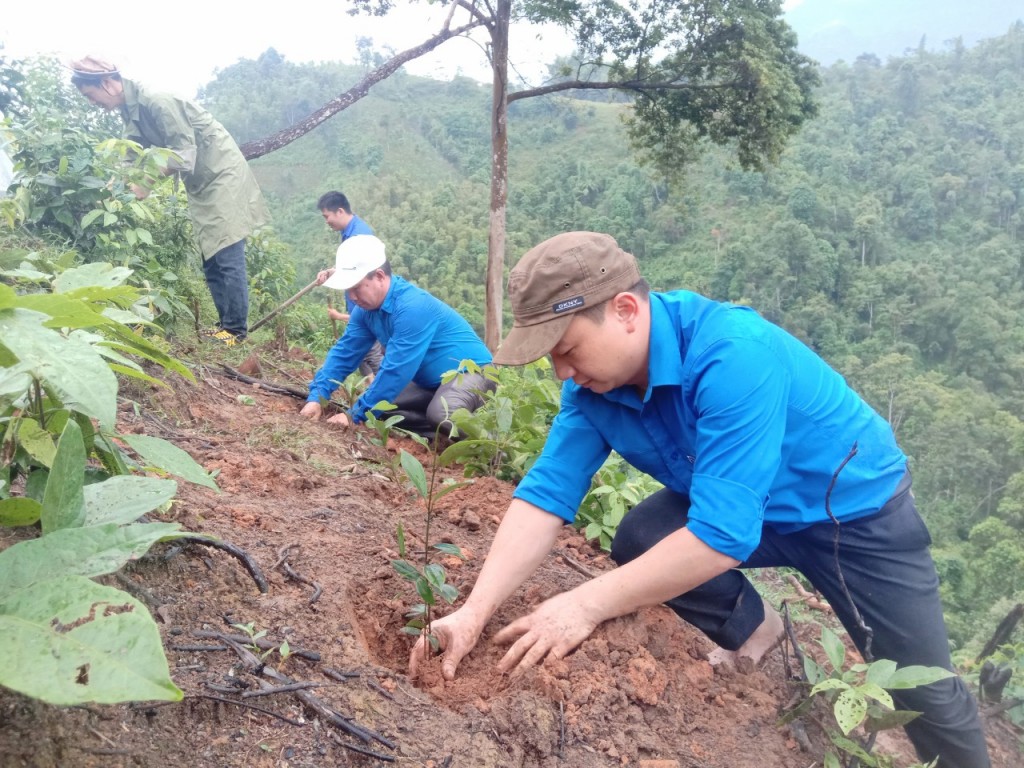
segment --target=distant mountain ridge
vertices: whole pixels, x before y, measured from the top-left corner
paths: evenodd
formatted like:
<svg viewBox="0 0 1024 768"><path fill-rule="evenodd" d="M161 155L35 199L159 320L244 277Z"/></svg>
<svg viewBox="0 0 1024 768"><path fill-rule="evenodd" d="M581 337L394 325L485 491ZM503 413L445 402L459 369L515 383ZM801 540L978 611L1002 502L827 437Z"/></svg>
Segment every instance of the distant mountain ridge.
<svg viewBox="0 0 1024 768"><path fill-rule="evenodd" d="M967 47L980 40L1003 35L1015 21L1024 19L1024 4L1016 0L895 0L800 0L790 3L785 18L798 34L800 51L827 66L841 59L850 63L863 53L874 54L884 61L889 57L903 55L906 50L917 48L923 40L927 50L946 50L946 42L961 37Z"/></svg>

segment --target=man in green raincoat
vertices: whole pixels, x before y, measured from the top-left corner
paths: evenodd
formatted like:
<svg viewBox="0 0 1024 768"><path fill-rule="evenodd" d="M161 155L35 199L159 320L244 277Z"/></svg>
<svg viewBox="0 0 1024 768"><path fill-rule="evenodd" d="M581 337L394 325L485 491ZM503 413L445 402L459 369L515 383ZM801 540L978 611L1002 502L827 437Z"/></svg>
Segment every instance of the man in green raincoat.
<svg viewBox="0 0 1024 768"><path fill-rule="evenodd" d="M247 335L248 291L245 257L245 238L269 220L267 208L257 183L240 149L227 130L204 109L192 102L167 94L149 92L137 83L123 77L115 66L96 58L87 57L71 64L72 82L93 105L109 110L119 110L125 125L123 136L148 148L154 146L170 149L178 156L167 168L166 173L178 175L184 181L193 228L203 259L204 275L219 316L219 326L206 334L212 339L230 346ZM149 189L133 184L133 192L141 199L149 193Z"/></svg>

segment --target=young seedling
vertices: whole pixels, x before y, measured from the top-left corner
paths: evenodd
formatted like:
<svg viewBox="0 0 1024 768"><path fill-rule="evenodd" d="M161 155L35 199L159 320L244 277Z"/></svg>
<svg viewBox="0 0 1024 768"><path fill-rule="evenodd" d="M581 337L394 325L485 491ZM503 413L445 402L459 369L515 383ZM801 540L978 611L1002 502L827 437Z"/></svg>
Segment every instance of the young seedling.
<svg viewBox="0 0 1024 768"><path fill-rule="evenodd" d="M848 764L852 761L869 768L895 768L891 757L870 752L849 735L853 730L863 724L867 730L873 732L900 727L916 718L921 713L896 710L889 690L916 688L954 675L940 667L910 666L898 668L894 661L883 659L867 664L861 663L845 666L846 650L840 638L828 628L822 627L821 644L831 668L830 672L808 655L804 655L804 672L811 687L808 697L782 718L784 724L810 708L815 697L822 697L829 703L838 731L831 729L827 731L832 744L823 761L824 768L842 768L844 755ZM926 765L916 764L909 768L932 768L936 761Z"/></svg>
<svg viewBox="0 0 1024 768"><path fill-rule="evenodd" d="M438 640L431 630L433 610L440 599L451 605L458 597L458 590L447 582L447 573L442 565L430 562L431 549L443 554L463 558L463 554L457 546L447 543L431 543L431 525L434 507L438 499L466 483L458 483L437 487L438 472L441 462L436 452L436 439L429 482L420 460L403 450L400 454L400 465L425 505L425 530L422 556L419 566L408 560L405 531L400 523L397 529L397 538L399 558L390 562L400 576L413 584L422 602L414 606L406 615L409 620L402 631L407 634L426 637L425 655L439 647Z"/></svg>

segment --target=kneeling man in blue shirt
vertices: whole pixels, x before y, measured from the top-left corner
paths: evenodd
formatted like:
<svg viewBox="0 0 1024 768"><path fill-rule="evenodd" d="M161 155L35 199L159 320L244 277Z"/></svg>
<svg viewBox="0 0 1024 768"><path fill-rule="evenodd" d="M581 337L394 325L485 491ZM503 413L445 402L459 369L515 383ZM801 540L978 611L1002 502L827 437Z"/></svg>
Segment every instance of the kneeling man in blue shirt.
<svg viewBox="0 0 1024 768"><path fill-rule="evenodd" d="M431 625L445 651L441 671L450 680L499 605L531 575L552 547L562 525L573 520L594 474L613 450L666 486L628 512L614 537L611 554L619 567L547 601L498 632L494 640L512 644L499 665L504 672L568 654L603 621L663 602L719 645L709 658L713 663L744 655L758 662L783 633L779 614L761 598L739 568L790 566L800 570L826 598L865 657L952 669L928 532L916 510L906 460L890 428L821 358L792 336L748 308L716 302L687 291L651 293L634 259L605 234L574 232L550 238L525 254L507 280L515 324L494 359L497 364L521 365L549 354L556 374L563 381L561 406L542 452L516 490L471 594L461 608ZM959 678L951 677L928 686L892 692L898 708L924 713L905 727L921 758L949 768L984 768L990 764L974 698ZM422 639L409 657L413 675L423 657Z"/></svg>
<svg viewBox="0 0 1024 768"><path fill-rule="evenodd" d="M481 367L489 365L493 356L462 315L427 292L392 273L383 242L373 235L356 235L345 240L338 248L335 271L322 283L327 287L345 291L353 305L347 330L329 352L310 386L309 398L299 413L313 420L322 417L321 399L327 400L345 378L356 369L374 343L379 342L386 351L372 384L347 411L327 420L345 426L365 422L367 413L380 401L392 402L398 409L378 416L403 415L398 427L432 438L440 426L441 435L449 436L448 415L458 409L476 410L483 402L482 392L494 390L496 384L481 374L466 374L442 385L442 375L458 368L463 360L471 360Z"/></svg>

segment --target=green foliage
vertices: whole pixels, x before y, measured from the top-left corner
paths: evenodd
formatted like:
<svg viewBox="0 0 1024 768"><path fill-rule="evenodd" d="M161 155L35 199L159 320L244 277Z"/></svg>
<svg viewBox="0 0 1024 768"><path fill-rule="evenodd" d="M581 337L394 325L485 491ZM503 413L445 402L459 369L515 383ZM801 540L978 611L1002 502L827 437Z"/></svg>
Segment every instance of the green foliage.
<svg viewBox="0 0 1024 768"><path fill-rule="evenodd" d="M886 756L870 753L849 735L861 725L869 732L901 727L921 713L896 710L889 691L919 687L953 676L953 672L937 667L910 666L898 668L895 662L883 659L867 664L859 663L846 666L846 650L841 639L826 627L822 627L821 646L828 660L829 668L818 664L810 655L804 655L804 673L811 687L807 698L782 719L786 722L809 708L815 696L823 698L828 702L839 731L828 729L832 745L825 758L825 765L840 766L842 754L860 761L861 765L879 768L892 768L894 762Z"/></svg>
<svg viewBox="0 0 1024 768"><path fill-rule="evenodd" d="M582 529L588 540L597 539L602 549L610 552L611 542L620 523L627 512L651 494L664 486L649 476L639 472L626 463L621 457L613 453L594 477L591 487L581 504L575 523L576 527Z"/></svg>
<svg viewBox="0 0 1024 768"><path fill-rule="evenodd" d="M526 366L493 368L486 369L485 374L497 382L497 390L484 393L484 405L471 414L464 409L455 410L450 417L462 436L461 440L445 449L445 459L465 465L467 475L488 475L514 483L523 477L539 453L559 405L559 384L552 378L550 362L545 358Z"/></svg>
<svg viewBox="0 0 1024 768"><path fill-rule="evenodd" d="M18 542L0 554L0 684L54 704L107 703L136 699L180 699L182 695L170 680L158 630L142 604L121 591L94 583L90 578L112 572L146 552L155 542L179 536L177 524L135 522L140 516L165 506L177 491L176 482L128 474L138 463L117 442L127 442L150 470L171 473L215 488L211 478L185 453L154 438L114 433L118 389L114 371L150 380L137 364L119 353L137 352L183 374L188 370L105 313L120 301L130 305L138 296L133 289L122 290L118 279L106 280L109 269L93 270L99 284L89 284L88 270L64 272L54 283L55 293L19 295L7 285L0 285L0 423L4 428L0 454L0 525L27 526L39 521L43 536Z"/></svg>

